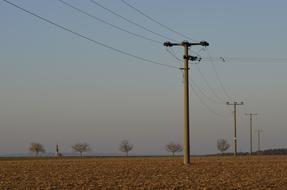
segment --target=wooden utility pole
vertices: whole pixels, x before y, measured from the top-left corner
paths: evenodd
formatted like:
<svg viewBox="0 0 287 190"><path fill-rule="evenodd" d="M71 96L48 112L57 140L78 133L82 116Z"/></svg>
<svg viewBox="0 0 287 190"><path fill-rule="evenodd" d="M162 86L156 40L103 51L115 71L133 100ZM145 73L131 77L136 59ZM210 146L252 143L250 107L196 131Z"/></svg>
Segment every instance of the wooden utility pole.
<svg viewBox="0 0 287 190"><path fill-rule="evenodd" d="M258 153L259 154L261 150L261 145L260 136L263 131L262 129L258 129L254 131L257 132L257 137L258 143L257 141L258 145L258 151L257 149Z"/></svg>
<svg viewBox="0 0 287 190"><path fill-rule="evenodd" d="M233 105L234 107L234 112L233 110L234 116L234 156L237 156L237 125L236 118L237 120L236 116L237 118L236 111L237 105L242 105L245 103L241 102L240 103L236 102L230 103L231 102L226 102L227 105Z"/></svg>
<svg viewBox="0 0 287 190"><path fill-rule="evenodd" d="M182 69L184 70L184 164L190 164L190 143L189 124L189 76L189 68L188 64L189 60L194 61L198 59L198 57L193 56L189 56L189 52L188 51L190 46L198 45L205 46L203 47L209 46L209 43L205 41L202 41L198 43L189 43L188 41L184 41L181 43L176 43L166 42L165 41L164 46L169 47L176 46L180 46L184 47L184 54L183 58L184 66Z"/></svg>
<svg viewBox="0 0 287 190"><path fill-rule="evenodd" d="M245 115L250 117L250 155L252 155L252 146L253 148L252 144L253 146L252 135L252 120L253 116L257 116L259 114L255 113L245 113Z"/></svg>

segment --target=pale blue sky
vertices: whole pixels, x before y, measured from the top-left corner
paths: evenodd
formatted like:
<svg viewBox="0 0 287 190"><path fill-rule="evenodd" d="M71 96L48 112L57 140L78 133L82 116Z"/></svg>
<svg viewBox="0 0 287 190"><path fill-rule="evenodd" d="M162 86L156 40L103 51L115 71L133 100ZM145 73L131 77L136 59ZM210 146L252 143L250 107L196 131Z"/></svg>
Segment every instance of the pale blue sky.
<svg viewBox="0 0 287 190"><path fill-rule="evenodd" d="M129 139L135 146L134 153L159 154L165 153L164 147L169 141L182 142L183 124L182 76L180 71L141 61L109 50L80 38L18 10L3 1L0 1L0 123L0 154L26 153L30 142L39 142L45 145L47 151L52 152L57 142L63 152L71 152L70 145L76 142L88 142L96 153L117 153L118 143L124 139ZM245 107L239 107L238 126L239 150L249 151L249 121L244 112L256 112L260 114L254 120L254 128L263 128L262 141L262 148L287 147L286 137L287 131L285 121L287 111L286 68L287 60L286 49L287 37L286 10L287 2L282 0L226 1L196 1L192 0L168 1L161 0L155 1L125 0L162 23L188 36L196 41L206 40L210 43L209 52L215 58L214 63L226 90L234 100L246 102ZM55 0L48 1L40 0L10 0L14 3L75 31L113 47L165 64L180 66L161 44L154 43L140 39L105 25L77 12ZM215 115L205 108L191 89L191 152L195 154L216 153L216 139L225 137L232 145L233 125L231 107L223 104L218 105L210 101L198 91L203 100L211 109L227 117ZM163 35L181 42L184 38L173 33L150 21L125 5L119 0L98 0L96 1L135 22ZM111 23L131 31L162 42L166 40L138 28L107 12L89 1L65 0L75 6ZM199 73L198 66L214 90L221 98L223 103L227 100L214 71L210 61L204 61L198 65L191 65L191 78L209 96L214 96ZM182 53L182 48L172 48L179 58ZM231 58L225 63L220 62L219 57ZM207 58L207 52L202 50L201 55ZM258 146L254 137L254 150ZM199 48L191 48L198 52ZM235 57L243 58L236 61Z"/></svg>

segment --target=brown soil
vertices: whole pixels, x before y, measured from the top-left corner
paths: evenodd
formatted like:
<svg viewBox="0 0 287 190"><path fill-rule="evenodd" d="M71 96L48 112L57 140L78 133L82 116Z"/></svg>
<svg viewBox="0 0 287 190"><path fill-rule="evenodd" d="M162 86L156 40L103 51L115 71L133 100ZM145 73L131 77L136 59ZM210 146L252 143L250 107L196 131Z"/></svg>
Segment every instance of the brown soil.
<svg viewBox="0 0 287 190"><path fill-rule="evenodd" d="M78 189L109 189L113 190L120 189L128 189L132 190L143 189L157 190L158 189L172 189L176 190L187 189L221 189L263 189L278 189L282 190L287 189L287 156L246 156L236 157L227 156L223 157L194 157L190 166L182 165L182 157L155 157L103 158L45 158L31 159L27 158L19 159L0 159L0 190L21 189Z"/></svg>

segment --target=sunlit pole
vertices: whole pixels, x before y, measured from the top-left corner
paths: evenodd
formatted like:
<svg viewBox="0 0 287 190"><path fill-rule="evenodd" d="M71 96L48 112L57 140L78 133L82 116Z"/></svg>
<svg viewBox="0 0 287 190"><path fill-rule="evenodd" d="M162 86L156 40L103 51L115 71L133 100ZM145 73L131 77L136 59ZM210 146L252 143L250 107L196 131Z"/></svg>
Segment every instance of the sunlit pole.
<svg viewBox="0 0 287 190"><path fill-rule="evenodd" d="M237 105L242 105L245 103L241 102L240 103L236 102L230 103L231 102L226 102L227 105L233 105L234 107L234 112L233 110L234 116L234 156L237 156L237 125L236 118L237 120L236 116L237 118L236 111Z"/></svg>
<svg viewBox="0 0 287 190"><path fill-rule="evenodd" d="M189 115L189 64L188 66L189 60L194 61L198 59L197 57L191 56L190 56L188 51L190 46L198 45L205 46L209 46L209 45L206 41L202 41L198 43L189 43L188 41L184 41L181 43L176 43L166 42L165 41L164 46L169 47L176 46L180 46L184 47L184 52L183 61L184 67L182 68L184 72L184 164L190 164L190 139L189 122L190 124Z"/></svg>

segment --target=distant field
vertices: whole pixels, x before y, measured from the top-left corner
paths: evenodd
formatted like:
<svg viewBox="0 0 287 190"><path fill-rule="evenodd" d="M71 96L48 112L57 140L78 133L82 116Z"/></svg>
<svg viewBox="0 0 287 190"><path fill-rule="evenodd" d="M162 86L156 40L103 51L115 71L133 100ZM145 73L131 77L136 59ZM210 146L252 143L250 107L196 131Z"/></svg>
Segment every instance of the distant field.
<svg viewBox="0 0 287 190"><path fill-rule="evenodd" d="M0 158L0 190L11 189L95 189L128 189L132 190L141 189L149 189L153 190L162 189L253 189L278 189L282 190L287 189L287 156L243 156L235 158L231 156L226 157L193 157L191 166L183 166L181 157L134 157L126 158L120 157L90 158L43 158Z"/></svg>

